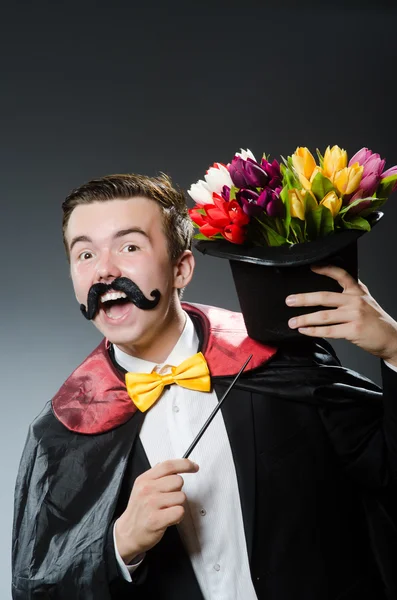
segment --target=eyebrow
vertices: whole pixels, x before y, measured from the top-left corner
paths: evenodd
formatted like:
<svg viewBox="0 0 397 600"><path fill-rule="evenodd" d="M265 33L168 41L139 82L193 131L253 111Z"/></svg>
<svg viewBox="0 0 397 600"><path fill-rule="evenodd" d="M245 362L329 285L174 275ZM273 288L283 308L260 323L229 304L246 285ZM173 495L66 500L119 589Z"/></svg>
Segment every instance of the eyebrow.
<svg viewBox="0 0 397 600"><path fill-rule="evenodd" d="M133 227L117 231L113 236L113 239L118 239L132 233L138 233L144 236L148 239L150 239L148 235L142 228L138 227ZM84 235L80 235L73 238L70 245L70 252L77 243L82 242L92 243L92 239L88 236Z"/></svg>

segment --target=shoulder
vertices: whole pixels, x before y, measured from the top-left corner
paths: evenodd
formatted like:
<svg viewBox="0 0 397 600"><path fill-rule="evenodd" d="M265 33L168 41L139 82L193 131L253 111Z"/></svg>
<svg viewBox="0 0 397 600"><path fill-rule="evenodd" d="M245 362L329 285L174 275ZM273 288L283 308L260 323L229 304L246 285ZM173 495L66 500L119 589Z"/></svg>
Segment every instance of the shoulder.
<svg viewBox="0 0 397 600"><path fill-rule="evenodd" d="M56 417L54 414L51 401L49 401L35 419L29 425L23 456L29 455L31 459L37 453L39 448L43 451L50 446L59 443L65 436L70 438L70 433Z"/></svg>
<svg viewBox="0 0 397 600"><path fill-rule="evenodd" d="M351 369L342 366L333 351L329 350L329 344L318 340L303 345L291 344L284 344L279 347L277 353L264 365L251 374L244 377L244 381L253 391L264 394L270 398L313 405L319 407L330 407L367 406L381 410L382 389L375 383L365 376Z"/></svg>
<svg viewBox="0 0 397 600"><path fill-rule="evenodd" d="M129 420L135 414L136 409L127 392L123 375L115 368L110 359L106 340L103 340L99 346L79 365L59 390L52 400L52 408L56 418L69 430L77 433L90 434L96 434L111 430Z"/></svg>

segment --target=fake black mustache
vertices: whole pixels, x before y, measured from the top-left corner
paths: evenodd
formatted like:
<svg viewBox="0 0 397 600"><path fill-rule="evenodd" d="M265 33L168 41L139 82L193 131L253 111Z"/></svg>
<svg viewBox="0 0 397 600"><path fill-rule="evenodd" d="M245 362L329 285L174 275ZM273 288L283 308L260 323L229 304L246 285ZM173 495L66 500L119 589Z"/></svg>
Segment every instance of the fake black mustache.
<svg viewBox="0 0 397 600"><path fill-rule="evenodd" d="M121 277L115 279L111 284L97 283L91 286L88 295L86 308L84 304L80 304L80 309L84 317L88 320L92 320L99 310L100 298L103 294L111 290L124 292L128 300L134 304L139 308L145 310L149 310L155 308L158 304L162 295L158 289L153 290L150 295L155 299L152 300L148 299L141 290L138 285L131 280L125 277Z"/></svg>

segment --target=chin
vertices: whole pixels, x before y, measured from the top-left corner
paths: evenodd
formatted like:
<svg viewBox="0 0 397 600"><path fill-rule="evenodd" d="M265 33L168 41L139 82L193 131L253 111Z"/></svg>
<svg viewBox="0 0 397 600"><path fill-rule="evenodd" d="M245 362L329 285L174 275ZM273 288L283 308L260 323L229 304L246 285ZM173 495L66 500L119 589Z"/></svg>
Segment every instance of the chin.
<svg viewBox="0 0 397 600"><path fill-rule="evenodd" d="M98 321L97 317L93 322L96 327L107 340L113 344L120 345L131 346L139 343L145 335L147 337L147 330L140 327L138 330L136 323L129 325L117 325L117 324L110 326Z"/></svg>
<svg viewBox="0 0 397 600"><path fill-rule="evenodd" d="M114 344L122 344L135 343L136 338L142 337L136 331L132 332L132 328L122 327L119 328L115 327L110 328L108 327L99 326L95 323L94 323L98 329L107 340Z"/></svg>

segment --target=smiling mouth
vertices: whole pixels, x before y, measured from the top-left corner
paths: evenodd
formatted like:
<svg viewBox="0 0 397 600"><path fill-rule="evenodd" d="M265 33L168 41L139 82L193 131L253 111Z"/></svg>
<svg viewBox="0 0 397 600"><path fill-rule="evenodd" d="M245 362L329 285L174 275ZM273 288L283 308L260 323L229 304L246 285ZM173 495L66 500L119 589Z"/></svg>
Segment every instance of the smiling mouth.
<svg viewBox="0 0 397 600"><path fill-rule="evenodd" d="M131 306L128 305L132 304L124 292L111 290L103 294L99 299L99 309L103 310L108 318L115 321L119 320L125 316Z"/></svg>

